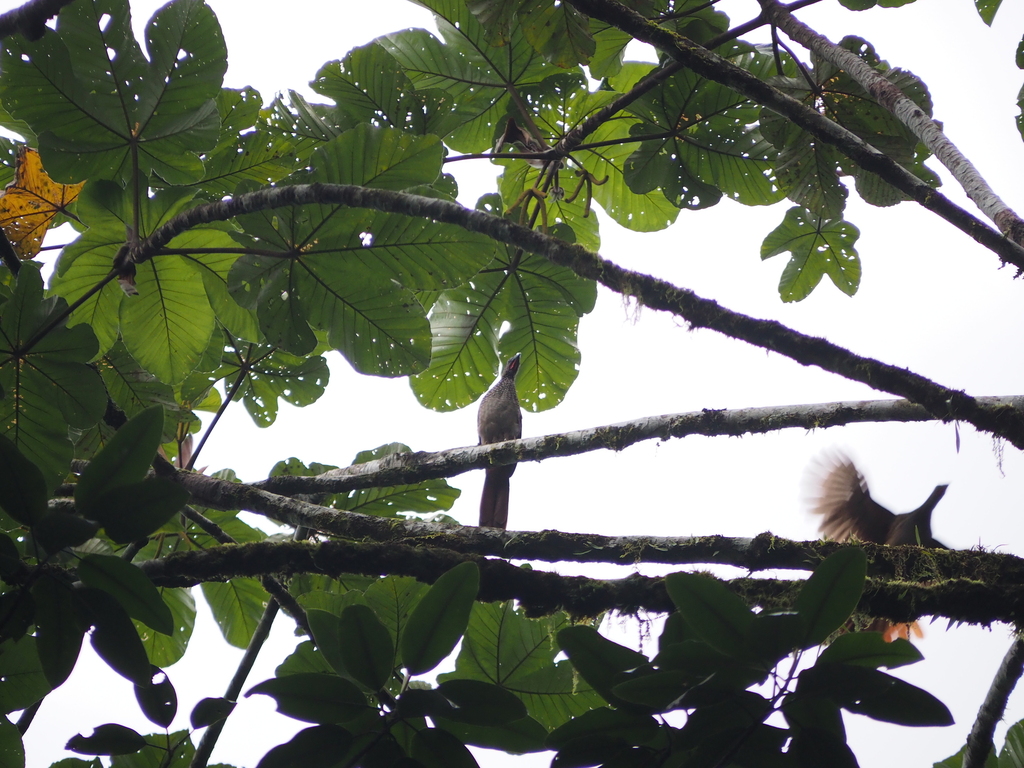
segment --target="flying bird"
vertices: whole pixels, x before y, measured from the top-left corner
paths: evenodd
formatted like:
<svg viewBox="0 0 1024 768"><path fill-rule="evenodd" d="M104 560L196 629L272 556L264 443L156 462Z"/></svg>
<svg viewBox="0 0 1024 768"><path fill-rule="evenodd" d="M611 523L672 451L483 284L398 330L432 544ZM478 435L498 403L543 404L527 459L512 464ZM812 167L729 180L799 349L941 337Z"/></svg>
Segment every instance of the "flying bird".
<svg viewBox="0 0 1024 768"><path fill-rule="evenodd" d="M935 548L948 548L931 535L931 515L936 505L946 492L948 485L938 485L922 505L909 513L894 514L872 498L866 480L850 458L841 452L833 452L823 456L809 474L815 486L811 492L811 512L821 516L820 530L824 536L840 542L852 539L888 545L911 544ZM921 637L921 630L915 625L893 625L878 619L867 629L881 631L889 642L896 637L907 637L910 630Z"/></svg>

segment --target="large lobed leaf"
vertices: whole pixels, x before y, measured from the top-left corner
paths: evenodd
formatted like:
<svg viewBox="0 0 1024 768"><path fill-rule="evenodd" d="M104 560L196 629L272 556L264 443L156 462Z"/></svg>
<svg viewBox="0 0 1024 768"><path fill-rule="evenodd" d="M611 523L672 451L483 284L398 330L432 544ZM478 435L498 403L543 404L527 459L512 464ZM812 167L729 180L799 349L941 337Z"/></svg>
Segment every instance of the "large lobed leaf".
<svg viewBox="0 0 1024 768"><path fill-rule="evenodd" d="M523 352L523 363L517 379L521 402L533 411L547 410L560 403L577 375L580 355L576 342L579 318L593 309L597 286L534 254L515 255L511 248L465 286L443 292L435 302L430 315L433 343L430 368L411 379L413 390L422 404L438 410L451 410L469 405L484 393L497 375L500 360Z"/></svg>
<svg viewBox="0 0 1024 768"><path fill-rule="evenodd" d="M799 206L788 210L781 225L766 236L761 246L761 258L766 259L787 251L792 254L780 279L779 292L784 301L799 301L806 298L826 274L838 288L848 295L856 294L861 278L860 259L854 246L859 236L859 230L853 225L841 219L826 219Z"/></svg>
<svg viewBox="0 0 1024 768"><path fill-rule="evenodd" d="M239 219L245 233L236 236L242 242L278 256L242 256L229 274L230 290L243 306L255 308L261 329L269 341L294 354L308 354L317 344L313 329L327 331L329 344L341 351L360 372L391 376L404 375L426 367L429 360L429 330L423 309L411 291L444 289L462 283L478 271L493 255L493 243L457 227L396 215L389 215L328 205L309 205L250 214ZM291 180L365 185L397 190L431 184L437 179L441 166L441 146L435 137L417 137L390 129L362 126L338 137L314 152L312 173Z"/></svg>
<svg viewBox="0 0 1024 768"><path fill-rule="evenodd" d="M555 70L534 48L518 28L514 29L505 45L497 48L489 44L487 31L472 14L463 0L431 0L418 3L433 11L442 41L423 30L410 30L381 37L378 41L399 63L417 88L445 91L447 107L461 119L461 125L446 137L446 143L458 151L477 152L486 150L493 143L496 126L501 122L512 98L509 92L541 81Z"/></svg>
<svg viewBox="0 0 1024 768"><path fill-rule="evenodd" d="M126 297L112 281L81 305L72 316L72 322L88 322L103 342L104 350L113 345L119 333L129 353L144 368L166 384L179 384L198 366L212 336L217 318L211 301L224 301L223 276L229 267L216 249L235 247L228 234L216 229L195 229L175 238L169 247L202 248L212 252L187 256L162 254L138 265L135 280L137 295ZM107 276L114 256L125 240L134 218L130 192L111 182L90 182L79 201L79 215L91 228L63 250L53 281L53 291L72 302L82 298ZM142 200L139 207L140 233L145 236L194 203L191 190L176 188L161 191ZM206 273L221 276L221 286Z"/></svg>
<svg viewBox="0 0 1024 768"><path fill-rule="evenodd" d="M68 471L73 452L67 428L86 429L94 425L103 414L107 399L99 375L85 364L98 352L95 335L88 326L64 327L59 318L68 305L60 298L44 299L42 282L38 269L26 264L20 271L12 298L0 307L0 431L13 441L24 456L42 471L48 488L52 488ZM53 328L44 335L38 335L52 324Z"/></svg>
<svg viewBox="0 0 1024 768"><path fill-rule="evenodd" d="M604 702L587 682L577 677L568 661L554 661L560 649L552 641L552 636L568 624L568 617L561 613L541 619L529 619L510 602L498 603L476 603L456 663L456 672L439 675L438 680L473 679L492 683L516 694L525 704L530 717L547 728L554 728Z"/></svg>
<svg viewBox="0 0 1024 768"><path fill-rule="evenodd" d="M14 37L5 43L2 61L4 76L0 97L13 116L28 123L38 135L43 162L53 177L66 181L106 178L131 178L134 172L154 173L169 183L187 183L200 179L204 169L198 153L215 146L220 124L215 100L227 65L225 44L215 15L201 0L175 0L158 11L146 27L147 58L131 31L130 11L126 0L86 0L63 7L54 31L48 31L35 43Z"/></svg>
<svg viewBox="0 0 1024 768"><path fill-rule="evenodd" d="M726 86L697 76L688 70L683 70L634 102L629 110L642 120L630 128L629 136L647 137L626 162L616 161L614 165L625 170L624 181L636 194L645 193L660 187L667 198L681 207L695 209L715 204L722 194L747 205L764 205L776 202L785 194L774 177L775 150L762 136L756 125L760 107ZM774 70L773 57L756 51L743 49L730 55L731 62L761 77Z"/></svg>

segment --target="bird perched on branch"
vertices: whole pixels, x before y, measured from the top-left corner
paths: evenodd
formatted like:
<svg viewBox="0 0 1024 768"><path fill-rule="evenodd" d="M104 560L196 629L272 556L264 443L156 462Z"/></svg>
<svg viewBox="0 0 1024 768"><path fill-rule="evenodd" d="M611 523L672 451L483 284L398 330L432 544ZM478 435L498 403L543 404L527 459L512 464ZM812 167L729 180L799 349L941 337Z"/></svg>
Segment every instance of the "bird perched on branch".
<svg viewBox="0 0 1024 768"><path fill-rule="evenodd" d="M855 538L863 541L889 545L910 544L936 548L948 548L931 535L931 515L936 505L946 492L948 485L938 485L923 504L911 512L903 514L894 514L876 502L871 496L866 480L850 458L839 452L824 455L810 473L815 486L811 492L812 512L822 517L820 530L825 536L840 542ZM920 637L921 631L914 625L893 625L878 619L868 629L882 631L889 642L896 637L907 637L911 629Z"/></svg>
<svg viewBox="0 0 1024 768"><path fill-rule="evenodd" d="M478 415L478 436L480 445L495 443L520 438L522 434L522 416L515 381L520 365L521 355L517 353L508 361L498 382L481 400ZM507 521L509 498L509 480L516 468L515 464L487 468L480 506L479 525L505 529Z"/></svg>

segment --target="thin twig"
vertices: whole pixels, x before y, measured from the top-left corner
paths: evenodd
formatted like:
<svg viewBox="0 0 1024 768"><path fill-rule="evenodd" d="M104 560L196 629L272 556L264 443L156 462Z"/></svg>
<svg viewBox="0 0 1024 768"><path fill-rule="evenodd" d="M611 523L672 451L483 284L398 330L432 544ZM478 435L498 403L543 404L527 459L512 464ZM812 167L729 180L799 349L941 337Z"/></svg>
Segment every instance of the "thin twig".
<svg viewBox="0 0 1024 768"><path fill-rule="evenodd" d="M237 670L228 687L225 698L232 702L236 701L251 670L257 656L268 636L274 620L280 607L285 607L301 625L308 636L312 639L312 632L305 612L283 584L274 577L264 574L261 578L262 584L272 595L256 628ZM215 745L226 722L226 718L211 725L203 736L192 760L189 768L205 768ZM293 540L301 541L308 537L308 533L301 533L296 529ZM193 510L197 517L203 516Z"/></svg>
<svg viewBox="0 0 1024 768"><path fill-rule="evenodd" d="M16 278L21 268L21 263L9 239L4 231L0 228L0 260L9 270Z"/></svg>
<svg viewBox="0 0 1024 768"><path fill-rule="evenodd" d="M234 399L235 395L243 383L248 372L244 365L240 364L238 373L236 378L229 389L225 392L225 397L210 423L204 432L200 441L189 460L185 468L189 470L193 469L197 459L213 431L226 411L226 409Z"/></svg>

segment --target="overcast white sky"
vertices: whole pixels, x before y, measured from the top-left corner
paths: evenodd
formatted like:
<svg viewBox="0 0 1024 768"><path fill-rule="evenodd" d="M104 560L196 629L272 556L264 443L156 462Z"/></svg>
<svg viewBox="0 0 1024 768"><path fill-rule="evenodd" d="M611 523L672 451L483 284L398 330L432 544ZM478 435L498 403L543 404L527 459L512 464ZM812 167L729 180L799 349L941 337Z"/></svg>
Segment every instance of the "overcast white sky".
<svg viewBox="0 0 1024 768"><path fill-rule="evenodd" d="M766 530L799 540L818 536L801 503L801 477L811 459L830 446L844 447L857 459L877 499L899 513L916 507L937 483L951 484L934 517L934 534L951 546L1024 554L1024 528L1020 521L1024 460L1008 447L999 466L991 438L961 427L961 450L956 452L953 426L931 425L861 425L809 433L797 431L740 439L694 438L521 466L513 479L509 528L641 535L756 534ZM625 232L604 219L602 255L625 266L657 275L749 315L768 317L977 395L1019 394L1022 390L1020 283L991 254L958 231L912 204L873 210L851 197L846 217L860 228L864 276L860 292L851 300L826 283L800 305L782 305L775 290L785 257L759 261L760 240L780 221L787 205L752 210L726 202L709 211L683 212L672 229L646 236ZM602 289L596 311L581 322L582 365L578 381L558 409L524 417L524 435L533 436L672 412L882 397L867 388L705 331L690 332L675 318L637 309ZM921 76L931 89L937 119L1011 207L1022 211L1022 144L1013 122L1021 75L1011 62L1024 28L1024 7L1007 1L990 30L983 25L969 0L944 0L853 15L829 1L799 13L802 19L834 40L855 33L871 41L882 57ZM198 462L214 469L231 466L247 481L264 477L276 461L295 455L304 460L346 465L359 450L398 440L425 451L475 443L475 408L443 415L421 409L404 380L361 378L337 355L327 396L303 411L286 406L270 431L256 430L241 407L230 413ZM277 90L304 89L320 65L381 34L430 23L424 10L403 2L345 3L298 0L261 12L242 0L209 0L224 28L230 63L225 86L255 86L268 102ZM936 695L953 711L957 724L947 729L906 729L847 716L851 743L863 766L929 765L960 748L993 673L1011 640L1008 627L946 629L937 621L918 644L926 660L898 673ZM29 767L59 759L66 738L104 722L117 721L148 733L149 726L131 702L129 684L96 663L81 670L44 704L27 738ZM185 661L167 670L179 693L181 724L198 698L221 694L240 655L220 640L201 606L200 623ZM269 700L260 696L239 705L212 760L252 766L272 746L288 739L301 725L273 713ZM484 161L455 167L467 206L487 189L494 172ZM269 676L295 640L289 622L282 618L252 683ZM465 492L451 514L466 524L474 524L481 478L472 473L451 480ZM479 752L482 766L543 765L547 760ZM736 24L757 14L755 3L728 0L722 5ZM613 630L619 642L639 642L635 623L617 623ZM135 22L140 28L159 3L135 3ZM1024 717L1024 697L1012 697L1008 722ZM944 192L960 202L964 197L948 180Z"/></svg>

